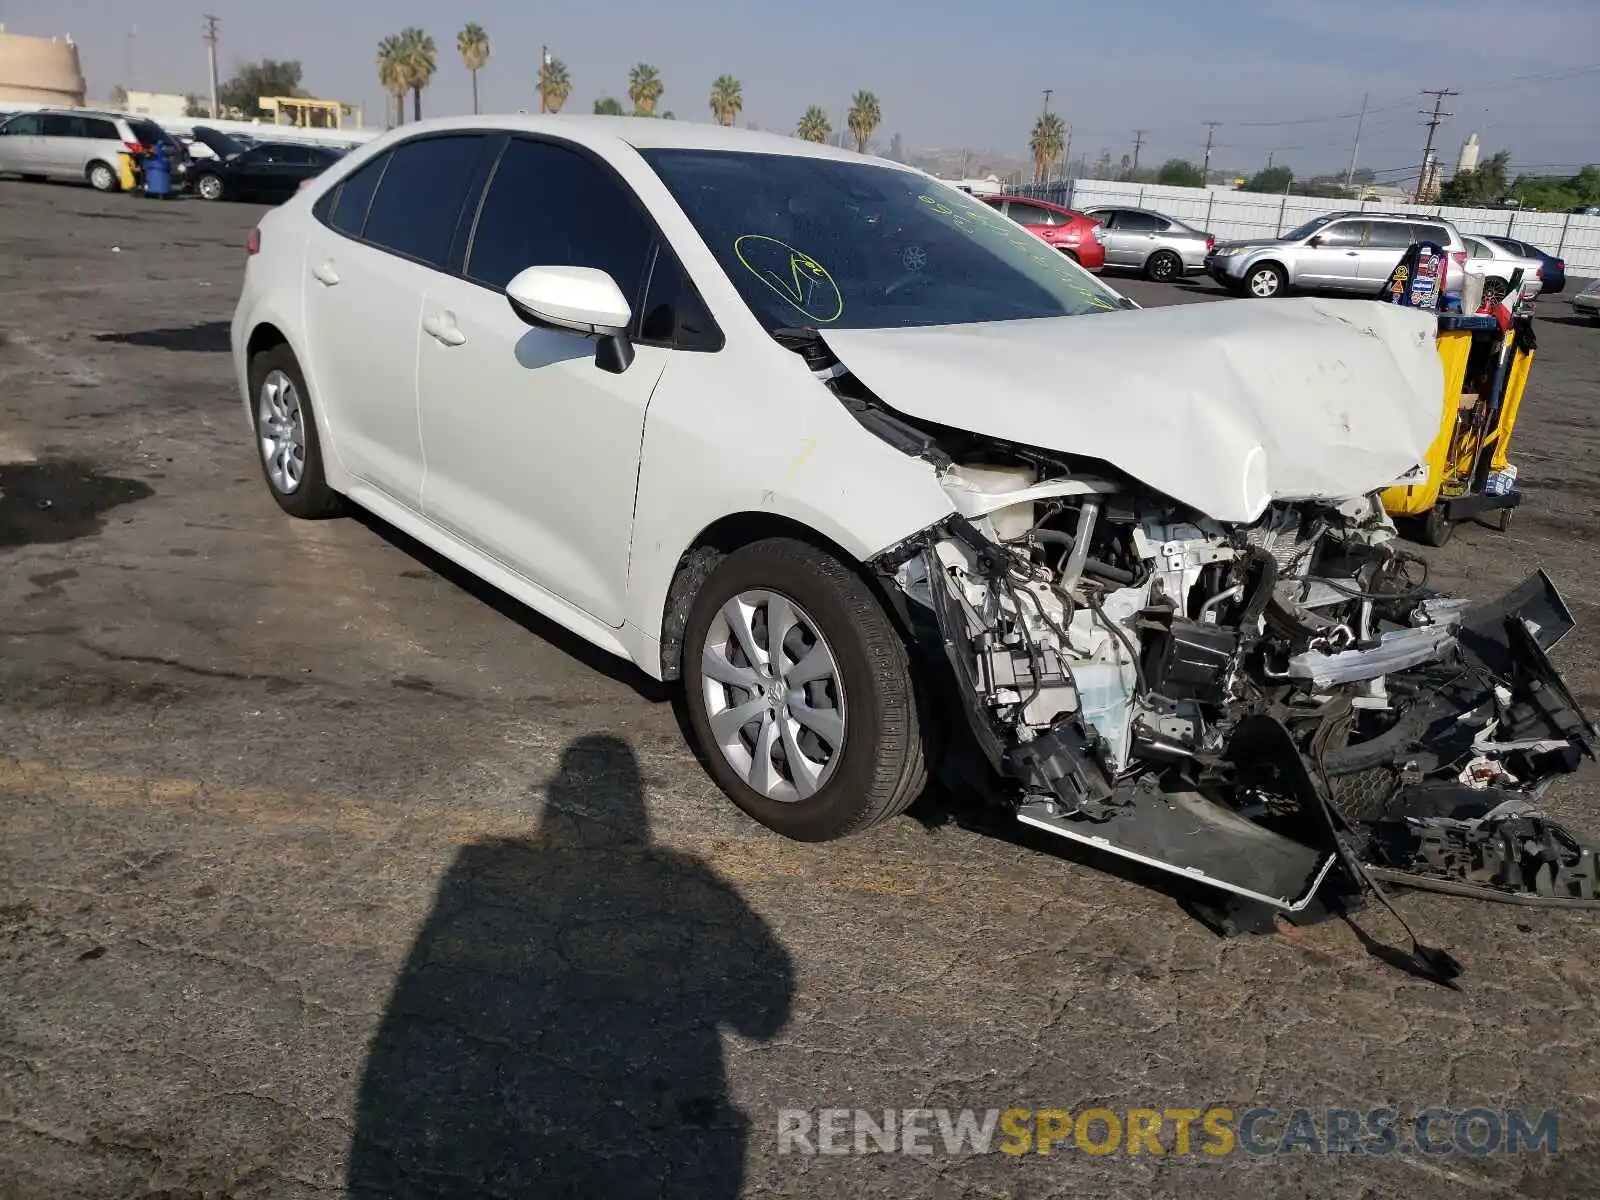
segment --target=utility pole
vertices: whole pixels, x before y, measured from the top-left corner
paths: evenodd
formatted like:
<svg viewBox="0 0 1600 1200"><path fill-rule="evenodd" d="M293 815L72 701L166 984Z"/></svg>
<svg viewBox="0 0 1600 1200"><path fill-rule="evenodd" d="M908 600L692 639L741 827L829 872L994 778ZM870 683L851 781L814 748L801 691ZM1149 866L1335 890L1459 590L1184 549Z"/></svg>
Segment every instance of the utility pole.
<svg viewBox="0 0 1600 1200"><path fill-rule="evenodd" d="M540 114L548 112L546 94L547 72L550 60L547 44L541 46L540 68L538 86L540 97Z"/></svg>
<svg viewBox="0 0 1600 1200"><path fill-rule="evenodd" d="M1131 170L1135 172L1138 171L1140 152L1145 140L1145 135L1148 131L1144 129L1137 129L1135 132Z"/></svg>
<svg viewBox="0 0 1600 1200"><path fill-rule="evenodd" d="M1215 121L1202 122L1208 130L1204 153L1204 159L1202 169L1202 187L1208 183L1209 173L1209 163L1213 146L1214 131L1222 123Z"/></svg>
<svg viewBox="0 0 1600 1200"><path fill-rule="evenodd" d="M1049 111L1050 100L1054 90L1055 89L1047 88L1043 90L1044 103L1043 108L1043 113L1047 115Z"/></svg>
<svg viewBox="0 0 1600 1200"><path fill-rule="evenodd" d="M213 121L219 118L219 91L217 57L218 31L219 20L215 15L205 14L203 18L206 24L203 39L208 45L209 74L210 82L210 116Z"/></svg>
<svg viewBox="0 0 1600 1200"><path fill-rule="evenodd" d="M1353 173L1355 169L1359 143L1369 99L1369 93L1364 93L1349 165L1345 185L1345 190L1348 195L1352 185Z"/></svg>
<svg viewBox="0 0 1600 1200"><path fill-rule="evenodd" d="M1272 169L1275 152L1270 150L1266 164L1266 169L1270 171Z"/></svg>
<svg viewBox="0 0 1600 1200"><path fill-rule="evenodd" d="M1460 94L1452 89L1424 89L1421 94L1434 96L1435 101L1431 114L1426 110L1419 110L1420 114L1427 117L1428 135L1423 154L1423 159L1416 191L1413 203L1422 203L1422 196L1428 185L1429 165L1432 159L1434 138L1437 128L1443 120L1455 114L1441 112L1444 99Z"/></svg>

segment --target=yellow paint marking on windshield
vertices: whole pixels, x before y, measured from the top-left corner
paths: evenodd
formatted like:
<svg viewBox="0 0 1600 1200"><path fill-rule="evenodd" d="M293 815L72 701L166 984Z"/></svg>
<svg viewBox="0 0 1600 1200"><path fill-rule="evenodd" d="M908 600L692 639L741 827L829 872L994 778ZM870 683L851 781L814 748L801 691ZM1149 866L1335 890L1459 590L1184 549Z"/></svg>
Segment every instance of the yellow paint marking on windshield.
<svg viewBox="0 0 1600 1200"><path fill-rule="evenodd" d="M744 234L734 241L734 251L742 265L792 306L816 323L827 323L837 320L842 314L844 303L841 291L829 272L812 256L778 239L756 234Z"/></svg>

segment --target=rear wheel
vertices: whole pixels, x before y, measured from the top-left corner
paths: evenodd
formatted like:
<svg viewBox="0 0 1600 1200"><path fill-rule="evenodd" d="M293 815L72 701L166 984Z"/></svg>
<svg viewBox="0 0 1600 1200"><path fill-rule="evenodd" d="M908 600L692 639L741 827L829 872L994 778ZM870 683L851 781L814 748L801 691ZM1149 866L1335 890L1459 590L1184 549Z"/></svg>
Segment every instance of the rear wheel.
<svg viewBox="0 0 1600 1200"><path fill-rule="evenodd" d="M1256 298L1272 298L1282 295L1287 289L1287 280L1284 270L1276 264L1266 263L1250 268L1245 277L1245 293Z"/></svg>
<svg viewBox="0 0 1600 1200"><path fill-rule="evenodd" d="M1156 281L1169 282L1179 277L1183 269L1182 262L1178 255L1170 251L1158 251L1148 259L1144 270L1148 278Z"/></svg>
<svg viewBox="0 0 1600 1200"><path fill-rule="evenodd" d="M1081 265L1081 261L1077 252L1070 249L1063 249L1062 253L1072 261Z"/></svg>
<svg viewBox="0 0 1600 1200"><path fill-rule="evenodd" d="M926 783L923 737L909 659L897 630L865 582L839 560L802 541L780 538L757 542L732 553L709 574L694 600L686 623L681 671L690 724L710 774L737 806L768 828L798 841L826 841L854 833L905 810Z"/></svg>
<svg viewBox="0 0 1600 1200"><path fill-rule="evenodd" d="M116 172L106 163L97 161L89 165L86 174L87 179L91 187L100 192L109 192L116 191L120 185Z"/></svg>
<svg viewBox="0 0 1600 1200"><path fill-rule="evenodd" d="M1428 545L1435 547L1442 547L1450 540L1454 530L1454 524L1450 519L1444 504L1438 504L1423 518L1421 529L1422 540Z"/></svg>
<svg viewBox="0 0 1600 1200"><path fill-rule="evenodd" d="M282 343L260 353L251 360L249 374L259 456L268 486L281 509L293 516L306 519L319 519L337 515L342 511L342 498L328 486L325 478L316 424L302 373L290 348Z"/></svg>

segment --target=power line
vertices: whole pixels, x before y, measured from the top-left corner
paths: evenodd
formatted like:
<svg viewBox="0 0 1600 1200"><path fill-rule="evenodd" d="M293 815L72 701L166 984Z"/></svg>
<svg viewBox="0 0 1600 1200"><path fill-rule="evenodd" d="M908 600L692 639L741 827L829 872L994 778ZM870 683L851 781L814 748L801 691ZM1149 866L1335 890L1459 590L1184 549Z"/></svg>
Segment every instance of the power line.
<svg viewBox="0 0 1600 1200"><path fill-rule="evenodd" d="M1444 119L1454 115L1442 112L1442 104L1446 98L1459 95L1459 92L1449 89L1423 89L1421 94L1434 96L1435 100L1431 115L1425 110L1421 110L1423 116L1429 116L1427 140L1423 152L1421 169L1414 199L1416 203L1421 203L1424 192L1430 189L1430 177L1436 174L1436 167L1433 161L1433 144L1436 131Z"/></svg>

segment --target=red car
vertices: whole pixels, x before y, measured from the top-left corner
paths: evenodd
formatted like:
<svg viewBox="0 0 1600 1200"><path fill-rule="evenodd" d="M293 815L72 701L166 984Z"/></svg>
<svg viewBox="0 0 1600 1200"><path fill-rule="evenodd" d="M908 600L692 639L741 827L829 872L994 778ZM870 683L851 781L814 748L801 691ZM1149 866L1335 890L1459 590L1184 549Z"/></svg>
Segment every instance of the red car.
<svg viewBox="0 0 1600 1200"><path fill-rule="evenodd" d="M1104 232L1100 221L1070 209L1035 199L1005 195L992 195L980 197L986 202L1093 272L1098 272L1105 266Z"/></svg>

